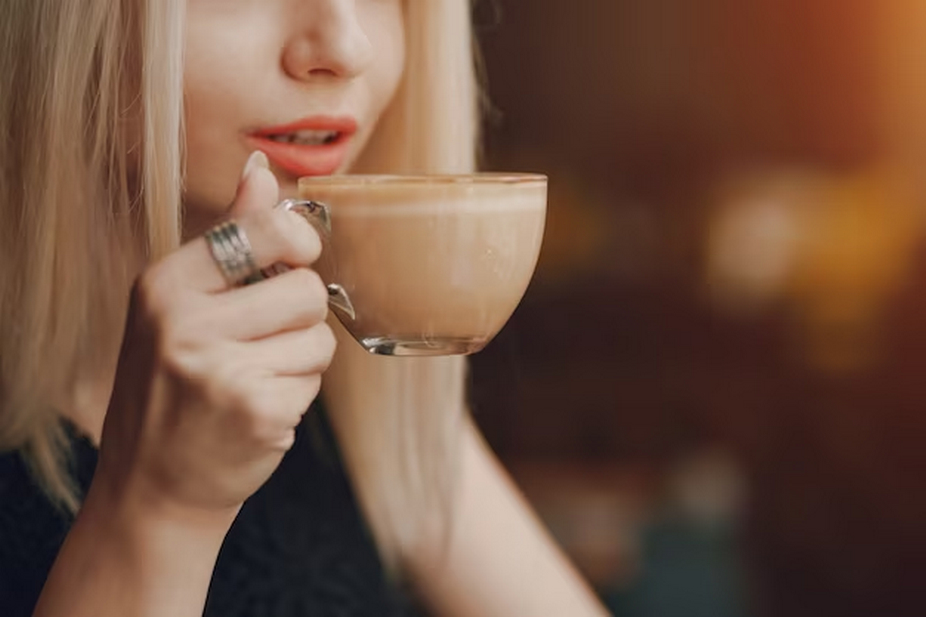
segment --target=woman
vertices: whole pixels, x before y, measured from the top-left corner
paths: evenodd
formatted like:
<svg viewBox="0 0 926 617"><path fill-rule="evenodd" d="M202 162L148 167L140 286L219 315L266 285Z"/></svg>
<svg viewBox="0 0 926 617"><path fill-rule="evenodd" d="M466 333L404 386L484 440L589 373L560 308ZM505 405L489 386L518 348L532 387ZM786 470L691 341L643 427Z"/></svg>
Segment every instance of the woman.
<svg viewBox="0 0 926 617"><path fill-rule="evenodd" d="M604 612L528 512L464 413L464 364L460 359L406 360L371 358L326 323L326 291L310 268L321 250L317 233L294 215L271 206L294 189L297 176L346 172L465 172L473 170L477 118L467 1L449 0L34 0L4 3L0 11L0 273L0 505L0 602L4 615L201 615L404 614L411 606L382 573L380 556L433 613L460 615L592 615ZM249 239L257 267L286 263L288 273L242 288L222 274L210 230L227 218ZM326 411L310 410L314 431L300 430L301 418L319 392L324 373Z"/></svg>

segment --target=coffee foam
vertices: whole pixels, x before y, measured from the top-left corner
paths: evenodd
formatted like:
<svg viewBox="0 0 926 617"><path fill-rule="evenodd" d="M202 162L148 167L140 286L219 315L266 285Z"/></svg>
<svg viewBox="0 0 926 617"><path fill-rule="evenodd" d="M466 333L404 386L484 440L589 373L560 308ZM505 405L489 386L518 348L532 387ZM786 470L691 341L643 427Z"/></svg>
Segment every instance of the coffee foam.
<svg viewBox="0 0 926 617"><path fill-rule="evenodd" d="M378 218L434 215L439 214L478 214L544 210L546 203L546 186L542 184L534 186L522 186L516 191L507 186L452 185L435 185L424 191L421 187L383 186L341 187L307 184L302 186L301 194L303 198L317 200L329 206L336 217L351 217Z"/></svg>
<svg viewBox="0 0 926 617"><path fill-rule="evenodd" d="M385 204L327 204L332 208L334 216L343 217L387 218L413 216L425 216L439 214L461 214L509 213L541 210L545 208L545 203L535 197L518 196L505 198L491 197L476 199L463 198L411 203Z"/></svg>

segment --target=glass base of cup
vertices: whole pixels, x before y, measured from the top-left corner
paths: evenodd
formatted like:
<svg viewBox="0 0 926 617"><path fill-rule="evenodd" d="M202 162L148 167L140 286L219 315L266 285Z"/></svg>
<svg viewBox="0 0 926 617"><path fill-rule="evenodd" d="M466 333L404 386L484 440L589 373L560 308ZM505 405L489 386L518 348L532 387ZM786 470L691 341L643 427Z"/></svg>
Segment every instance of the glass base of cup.
<svg viewBox="0 0 926 617"><path fill-rule="evenodd" d="M437 356L468 355L480 351L488 341L483 339L461 338L447 338L437 337L424 340L387 337L368 337L359 339L360 344L368 351L373 354L390 356Z"/></svg>

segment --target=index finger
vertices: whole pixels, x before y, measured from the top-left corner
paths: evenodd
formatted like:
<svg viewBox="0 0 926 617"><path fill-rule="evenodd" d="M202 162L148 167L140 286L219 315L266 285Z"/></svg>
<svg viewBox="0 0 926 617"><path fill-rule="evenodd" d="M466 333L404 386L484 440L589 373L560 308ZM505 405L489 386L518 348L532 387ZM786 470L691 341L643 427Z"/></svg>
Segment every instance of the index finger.
<svg viewBox="0 0 926 617"><path fill-rule="evenodd" d="M280 209L273 209L250 214L234 222L250 246L251 257L257 268L263 269L279 263L291 267L309 267L321 256L322 242L317 231L300 214ZM176 259L174 266L182 270L191 287L206 293L216 293L228 290L234 286L225 278L205 236L190 241L171 257Z"/></svg>

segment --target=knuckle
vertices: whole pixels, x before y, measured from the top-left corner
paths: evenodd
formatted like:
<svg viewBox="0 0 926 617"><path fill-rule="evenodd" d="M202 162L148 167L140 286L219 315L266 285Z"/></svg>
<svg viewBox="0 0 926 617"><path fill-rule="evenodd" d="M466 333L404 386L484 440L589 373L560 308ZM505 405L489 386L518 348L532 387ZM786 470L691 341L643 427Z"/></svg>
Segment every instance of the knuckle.
<svg viewBox="0 0 926 617"><path fill-rule="evenodd" d="M279 440L281 418L287 415L288 410L285 404L285 399L281 399L280 393L260 387L256 382L246 387L233 388L231 410L235 422L241 435L254 444L262 446L271 445Z"/></svg>
<svg viewBox="0 0 926 617"><path fill-rule="evenodd" d="M320 373L313 373L303 377L303 380L299 400L299 404L294 405L294 411L298 413L298 418L301 419L311 405L312 401L319 395L322 385L322 378Z"/></svg>
<svg viewBox="0 0 926 617"><path fill-rule="evenodd" d="M313 324L319 321L323 321L327 315L327 289L319 274L313 270L306 268L299 268L292 271L293 281L296 287L295 296L306 324Z"/></svg>
<svg viewBox="0 0 926 617"><path fill-rule="evenodd" d="M328 369L333 359L337 346L336 338L332 329L326 322L321 322L308 330L306 340L307 340L306 347L310 350L311 358L310 362L311 368L308 372L307 376L317 377Z"/></svg>
<svg viewBox="0 0 926 617"><path fill-rule="evenodd" d="M260 421L265 412L266 402L266 397L262 396L258 389L246 381L241 379L231 371L226 371L224 379L217 380L214 386L226 401L229 408L244 420L248 432L254 433L259 430Z"/></svg>
<svg viewBox="0 0 926 617"><path fill-rule="evenodd" d="M208 374L211 364L206 359L200 344L192 334L191 330L172 320L163 320L159 325L156 332L156 347L157 361L170 375L187 379L194 378Z"/></svg>
<svg viewBox="0 0 926 617"><path fill-rule="evenodd" d="M185 372L189 353L193 345L194 340L191 334L197 330L187 326L188 319L185 311L179 309L175 291L172 290L170 281L173 276L167 268L156 266L147 270L136 280L131 293L131 327L135 334L150 344L156 360L172 372Z"/></svg>
<svg viewBox="0 0 926 617"><path fill-rule="evenodd" d="M296 433L295 429L291 429L286 431L285 435L271 444L275 450L282 452L287 452L295 445L296 437Z"/></svg>
<svg viewBox="0 0 926 617"><path fill-rule="evenodd" d="M205 348L208 340L208 320L204 319L202 313L191 307L179 307L173 306L161 310L158 318L154 324L156 347L162 360L168 363L179 362L178 366L186 366L188 359Z"/></svg>
<svg viewBox="0 0 926 617"><path fill-rule="evenodd" d="M309 295L309 300L316 303L327 303L327 289L320 275L314 270L307 268L300 269L304 278L302 282L304 288Z"/></svg>
<svg viewBox="0 0 926 617"><path fill-rule="evenodd" d="M337 340L333 330L327 323L324 322L316 326L319 341L318 346L320 351L325 359L325 368L329 365L337 349Z"/></svg>
<svg viewBox="0 0 926 617"><path fill-rule="evenodd" d="M156 347L158 358L163 365L170 369L175 369L182 372L185 366L186 362L188 347L184 338L182 331L170 321L160 323L156 331Z"/></svg>
<svg viewBox="0 0 926 617"><path fill-rule="evenodd" d="M169 296L166 292L170 289L170 269L159 264L144 271L136 280L132 289L131 301L134 308L140 315L148 320L156 321L162 315L167 312L168 304L167 300Z"/></svg>
<svg viewBox="0 0 926 617"><path fill-rule="evenodd" d="M297 268L292 271L296 284L299 285L300 290L306 290L307 292L316 293L324 287L320 277L315 271L308 268Z"/></svg>
<svg viewBox="0 0 926 617"><path fill-rule="evenodd" d="M131 300L132 310L147 324L157 329L171 328L175 329L189 322L196 326L196 321L203 322L198 325L210 323L198 309L194 296L184 287L184 271L164 261L148 268L136 279L131 292Z"/></svg>

